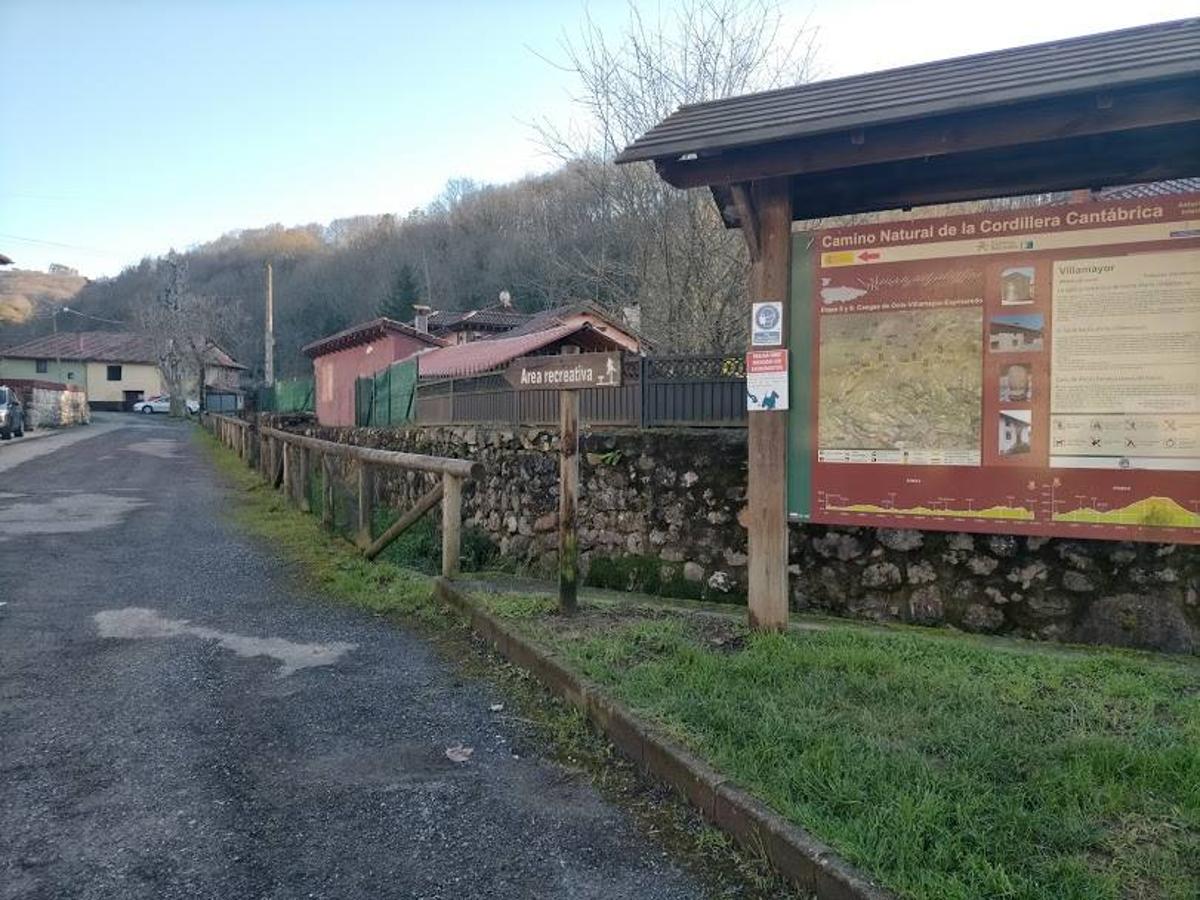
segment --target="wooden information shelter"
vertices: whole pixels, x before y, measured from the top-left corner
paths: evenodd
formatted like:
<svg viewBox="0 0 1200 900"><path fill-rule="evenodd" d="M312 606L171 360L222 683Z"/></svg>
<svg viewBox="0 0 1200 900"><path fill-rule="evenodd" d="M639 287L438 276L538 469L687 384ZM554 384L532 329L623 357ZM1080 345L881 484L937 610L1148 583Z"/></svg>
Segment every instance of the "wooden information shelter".
<svg viewBox="0 0 1200 900"><path fill-rule="evenodd" d="M792 222L845 214L1177 178L1200 174L1200 17L833 80L682 107L619 154L617 163L652 161L661 177L677 188L709 188L728 227L741 227L752 264L747 311L751 302L779 301L787 311ZM749 618L754 628L785 628L788 621L787 412L752 411L749 424L748 547ZM794 367L803 364L793 347Z"/></svg>

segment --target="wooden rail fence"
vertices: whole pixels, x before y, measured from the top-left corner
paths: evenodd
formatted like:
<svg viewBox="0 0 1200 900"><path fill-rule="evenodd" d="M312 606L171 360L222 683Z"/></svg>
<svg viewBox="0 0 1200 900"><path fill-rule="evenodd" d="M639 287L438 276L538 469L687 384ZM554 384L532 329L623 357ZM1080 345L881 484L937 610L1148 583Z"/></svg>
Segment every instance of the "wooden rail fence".
<svg viewBox="0 0 1200 900"><path fill-rule="evenodd" d="M479 462L375 449L321 440L268 427L259 427L247 420L206 412L202 418L204 427L264 477L274 488L280 488L302 509L310 512L309 481L315 464L322 468L322 519L327 526L333 526L334 459L351 462L355 474L357 501L356 542L368 560L373 558L435 506L441 503L442 527L442 574L448 578L458 573L460 560L462 488L464 480L481 478L484 470ZM375 469L387 467L442 476L440 481L377 538L372 537L372 517L375 500Z"/></svg>

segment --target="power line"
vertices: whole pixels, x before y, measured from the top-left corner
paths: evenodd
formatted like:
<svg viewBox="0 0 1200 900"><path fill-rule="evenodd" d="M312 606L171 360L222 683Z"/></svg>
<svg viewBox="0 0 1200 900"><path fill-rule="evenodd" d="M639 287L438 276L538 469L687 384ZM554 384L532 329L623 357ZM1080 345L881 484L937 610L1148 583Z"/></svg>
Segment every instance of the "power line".
<svg viewBox="0 0 1200 900"><path fill-rule="evenodd" d="M76 245L67 243L30 238L4 233L0 233L0 238L42 245L69 249L82 250L82 251L115 257L123 256L123 254L114 251L80 245Z"/></svg>
<svg viewBox="0 0 1200 900"><path fill-rule="evenodd" d="M70 313L85 318L105 323L121 325L128 324L122 321L110 319L88 314L72 308L64 306L60 311L64 313Z"/></svg>

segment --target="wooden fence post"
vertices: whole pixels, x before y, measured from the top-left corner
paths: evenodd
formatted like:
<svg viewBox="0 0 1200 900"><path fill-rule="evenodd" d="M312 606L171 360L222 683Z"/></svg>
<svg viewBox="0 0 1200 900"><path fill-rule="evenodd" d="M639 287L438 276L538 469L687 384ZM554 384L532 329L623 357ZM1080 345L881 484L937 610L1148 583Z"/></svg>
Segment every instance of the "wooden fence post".
<svg viewBox="0 0 1200 900"><path fill-rule="evenodd" d="M282 471L280 485L285 498L291 499L293 495L292 490L291 469L292 471L291 449L290 444L281 440L279 443L279 449L282 459Z"/></svg>
<svg viewBox="0 0 1200 900"><path fill-rule="evenodd" d="M311 504L309 494L309 484L311 460L308 448L300 446L296 448L298 460L296 486L296 498L299 508L305 512L311 512Z"/></svg>
<svg viewBox="0 0 1200 900"><path fill-rule="evenodd" d="M364 462L359 462L357 470L357 526L356 541L359 546L364 548L370 546L372 539L371 535L372 525L374 490L374 471L370 465Z"/></svg>
<svg viewBox="0 0 1200 900"><path fill-rule="evenodd" d="M332 458L327 454L322 454L322 523L331 529L335 523L334 490L334 470Z"/></svg>
<svg viewBox="0 0 1200 900"><path fill-rule="evenodd" d="M443 475L442 510L442 573L444 577L450 578L458 574L460 562L462 478L447 473Z"/></svg>

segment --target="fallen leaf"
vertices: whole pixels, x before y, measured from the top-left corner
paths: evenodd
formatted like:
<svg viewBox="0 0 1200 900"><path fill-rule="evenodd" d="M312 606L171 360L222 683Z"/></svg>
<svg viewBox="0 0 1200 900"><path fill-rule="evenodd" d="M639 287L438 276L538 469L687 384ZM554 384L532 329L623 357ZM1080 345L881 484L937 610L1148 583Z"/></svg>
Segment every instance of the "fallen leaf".
<svg viewBox="0 0 1200 900"><path fill-rule="evenodd" d="M490 710L493 712L501 712L504 708L504 703L495 703L490 706Z"/></svg>
<svg viewBox="0 0 1200 900"><path fill-rule="evenodd" d="M446 757L455 762L460 763L464 763L468 761L473 753L473 748L463 746L460 742L447 748L445 752Z"/></svg>

